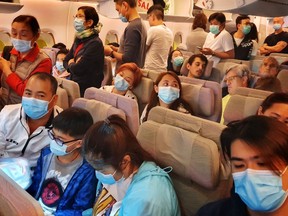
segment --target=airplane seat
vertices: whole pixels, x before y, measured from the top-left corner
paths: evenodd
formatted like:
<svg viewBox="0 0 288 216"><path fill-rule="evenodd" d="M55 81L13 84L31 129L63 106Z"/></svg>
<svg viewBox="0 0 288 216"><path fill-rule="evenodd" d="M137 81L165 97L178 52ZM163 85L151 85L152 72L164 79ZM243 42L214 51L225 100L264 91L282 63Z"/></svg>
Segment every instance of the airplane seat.
<svg viewBox="0 0 288 216"><path fill-rule="evenodd" d="M95 88L96 87L91 87L87 89L86 90L84 94L84 98L88 99L92 99L103 102L107 104L109 104L116 108L123 110L126 116L126 121L128 125L132 132L136 135L139 127L140 122L139 118L139 110L137 101L127 97L120 95L112 93L107 92L103 90Z"/></svg>
<svg viewBox="0 0 288 216"><path fill-rule="evenodd" d="M87 98L78 98L73 102L72 106L75 107L77 107L85 109L90 113L93 118L93 123L104 120L111 115L115 114L120 116L122 119L126 120L126 116L123 110L118 109L114 107L113 106L99 101L86 99Z"/></svg>
<svg viewBox="0 0 288 216"><path fill-rule="evenodd" d="M281 84L282 91L285 93L288 93L288 69L283 69L285 70L281 70L278 74L277 77L279 80Z"/></svg>
<svg viewBox="0 0 288 216"><path fill-rule="evenodd" d="M235 94L231 96L228 102L224 111L223 118L224 116L224 124L227 125L230 121L240 120L249 116L257 114L257 112L259 107L262 103L264 99L272 93L273 92L260 90L241 87L236 89Z"/></svg>
<svg viewBox="0 0 288 216"><path fill-rule="evenodd" d="M50 48L44 47L46 48L41 48L41 51L48 55L50 58L52 62L52 65L55 65L56 61L56 56L59 50L58 48Z"/></svg>
<svg viewBox="0 0 288 216"><path fill-rule="evenodd" d="M16 183L10 178L1 170L0 171L0 186L1 184L0 191L0 215L19 216L43 216L44 214L40 205L37 200L36 200Z"/></svg>
<svg viewBox="0 0 288 216"><path fill-rule="evenodd" d="M113 79L112 70L112 63L110 58L109 57L105 57L104 60L104 69L103 71L104 77L102 81L101 86L110 85L112 85L112 77Z"/></svg>
<svg viewBox="0 0 288 216"><path fill-rule="evenodd" d="M142 113L145 107L148 103L150 99L151 94L153 87L153 82L151 79L144 77L142 77L141 81L138 86L134 89L132 89L133 92L136 96L138 100L139 110L139 115Z"/></svg>
<svg viewBox="0 0 288 216"><path fill-rule="evenodd" d="M175 189L187 215L195 215L198 209L205 204L225 197L229 195L232 180L229 167L223 163L220 151L220 135L225 126L217 123L158 106L151 109L149 113L147 121L140 125L137 137L142 147L153 156L158 163L163 167L167 167L171 166L173 169L170 175L174 184Z"/></svg>
<svg viewBox="0 0 288 216"><path fill-rule="evenodd" d="M255 60L250 60L250 69L253 73L258 74L259 68L262 63L263 59L253 59Z"/></svg>
<svg viewBox="0 0 288 216"><path fill-rule="evenodd" d="M55 104L63 109L63 110L68 108L70 107L69 105L68 94L66 90L58 86L56 93L58 96L57 103Z"/></svg>
<svg viewBox="0 0 288 216"><path fill-rule="evenodd" d="M278 63L283 63L281 62L286 61L288 60L288 54L284 53L272 53L268 56L274 57L279 61L280 60L280 62ZM280 57L280 59L278 58Z"/></svg>
<svg viewBox="0 0 288 216"><path fill-rule="evenodd" d="M155 71L156 70L141 69L141 71L144 77L146 77L152 79L153 83L154 82L156 81L158 77L161 72Z"/></svg>
<svg viewBox="0 0 288 216"><path fill-rule="evenodd" d="M205 119L208 119L216 122L220 122L221 115L222 109L222 89L219 83L216 82L199 79L190 78L188 77L181 76L179 77L182 83L187 83L199 86L201 86L201 88L205 88L210 89L206 92L208 92L208 96L201 98L203 96L199 96L199 103L203 103L208 105L207 100L209 97L212 101L211 102L212 105L213 101L215 103L211 106L211 110L212 114ZM212 90L214 97L212 95L210 98L210 94ZM185 91L184 94L185 96Z"/></svg>
<svg viewBox="0 0 288 216"><path fill-rule="evenodd" d="M208 62L205 69L203 76L203 79L208 80L209 80L210 75L211 77L211 73L213 66L213 61L208 60ZM184 62L181 68L180 73L181 74L185 76L187 76L189 72L186 66L188 62L189 58L186 58L184 61Z"/></svg>
<svg viewBox="0 0 288 216"><path fill-rule="evenodd" d="M68 97L68 107L71 107L73 102L75 99L80 97L80 89L78 83L74 82L74 81L56 77L56 79L58 82L58 86L63 89L66 90ZM59 102L59 99L58 100Z"/></svg>
<svg viewBox="0 0 288 216"><path fill-rule="evenodd" d="M181 51L183 55L184 59L189 59L190 57L190 56L194 55L194 52L189 51L185 50L181 50Z"/></svg>

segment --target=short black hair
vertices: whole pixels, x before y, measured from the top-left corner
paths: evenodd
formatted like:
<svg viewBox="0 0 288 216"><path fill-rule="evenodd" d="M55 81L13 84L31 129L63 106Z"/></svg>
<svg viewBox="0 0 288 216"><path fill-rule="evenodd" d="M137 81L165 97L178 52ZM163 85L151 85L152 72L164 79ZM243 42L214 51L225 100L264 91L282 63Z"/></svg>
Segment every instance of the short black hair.
<svg viewBox="0 0 288 216"><path fill-rule="evenodd" d="M163 20L164 18L164 10L162 6L158 4L152 6L148 9L147 13L148 15L152 13L155 15L158 20Z"/></svg>
<svg viewBox="0 0 288 216"><path fill-rule="evenodd" d="M59 114L54 118L52 122L53 128L57 129L63 133L76 138L77 139L82 139L86 132L93 124L93 119L90 113L86 110L81 108L76 107L73 107L66 109Z"/></svg>
<svg viewBox="0 0 288 216"><path fill-rule="evenodd" d="M250 21L250 17L246 15L241 15L237 17L236 20L236 29L238 29L237 26L239 24L241 24L242 20L249 19Z"/></svg>
<svg viewBox="0 0 288 216"><path fill-rule="evenodd" d="M194 61L196 58L200 58L201 60L201 61L205 62L206 66L208 62L208 61L207 57L205 55L201 54L195 54L189 57L191 58L188 59L188 63L191 65Z"/></svg>
<svg viewBox="0 0 288 216"><path fill-rule="evenodd" d="M55 95L57 91L58 85L58 83L55 77L50 74L46 72L38 72L33 74L28 78L31 79L29 78L34 77L36 78L44 81L48 80L50 82L51 86L52 95Z"/></svg>
<svg viewBox="0 0 288 216"><path fill-rule="evenodd" d="M65 47L64 49L61 49L57 52L56 57L60 54L64 54L67 55L69 51L69 49L68 51Z"/></svg>
<svg viewBox="0 0 288 216"><path fill-rule="evenodd" d="M77 9L79 10L83 10L84 14L85 14L85 18L86 22L88 20L93 20L93 25L89 28L93 28L96 27L99 21L99 17L97 12L96 11L94 7L88 6L82 6Z"/></svg>
<svg viewBox="0 0 288 216"><path fill-rule="evenodd" d="M263 113L268 109L274 104L277 103L288 104L288 95L287 93L277 92L278 93L273 93L266 98L262 103L261 105L262 109L262 113Z"/></svg>
<svg viewBox="0 0 288 216"><path fill-rule="evenodd" d="M39 24L37 20L34 16L28 15L20 15L16 17L12 22L12 23L16 22L20 23L24 23L26 25L30 27L33 34L35 37L39 32L40 34L40 28Z"/></svg>
<svg viewBox="0 0 288 216"><path fill-rule="evenodd" d="M66 45L64 43L60 42L55 44L51 47L53 48L64 49L66 49Z"/></svg>
<svg viewBox="0 0 288 216"><path fill-rule="evenodd" d="M216 13L211 14L209 17L208 21L210 22L215 19L222 24L226 22L226 18L224 14L220 12L216 12Z"/></svg>

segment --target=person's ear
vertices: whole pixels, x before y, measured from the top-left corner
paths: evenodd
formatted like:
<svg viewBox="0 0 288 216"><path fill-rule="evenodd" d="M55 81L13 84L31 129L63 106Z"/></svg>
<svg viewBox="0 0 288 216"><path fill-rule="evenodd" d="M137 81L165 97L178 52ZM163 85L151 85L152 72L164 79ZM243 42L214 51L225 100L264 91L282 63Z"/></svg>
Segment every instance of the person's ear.
<svg viewBox="0 0 288 216"><path fill-rule="evenodd" d="M157 94L159 90L157 85L154 85L154 90Z"/></svg>
<svg viewBox="0 0 288 216"><path fill-rule="evenodd" d="M127 168L127 166L131 163L131 159L130 155L125 155L122 160L120 166L120 167L122 171Z"/></svg>
<svg viewBox="0 0 288 216"><path fill-rule="evenodd" d="M191 65L188 63L187 62L186 67L188 70L189 72L190 70Z"/></svg>
<svg viewBox="0 0 288 216"><path fill-rule="evenodd" d="M53 97L51 103L53 108L57 103L58 99L58 95L55 94Z"/></svg>
<svg viewBox="0 0 288 216"><path fill-rule="evenodd" d="M263 115L264 113L262 111L263 109L261 105L258 109L257 114L258 115Z"/></svg>
<svg viewBox="0 0 288 216"><path fill-rule="evenodd" d="M90 28L93 24L94 21L91 19L87 20L86 23L87 27L89 27Z"/></svg>

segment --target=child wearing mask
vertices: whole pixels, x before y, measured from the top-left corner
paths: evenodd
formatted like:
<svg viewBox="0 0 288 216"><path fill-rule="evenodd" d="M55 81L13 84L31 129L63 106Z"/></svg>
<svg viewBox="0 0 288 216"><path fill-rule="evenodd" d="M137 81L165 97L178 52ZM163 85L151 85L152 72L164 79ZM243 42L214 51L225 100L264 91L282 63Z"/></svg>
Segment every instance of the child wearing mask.
<svg viewBox="0 0 288 216"><path fill-rule="evenodd" d="M48 134L51 139L50 146L43 149L35 170L31 185L27 191L38 200L42 207L45 215L82 215L82 211L92 207L95 199L95 194L91 191L95 191L98 180L96 178L94 169L84 160L81 154L82 139L85 133L93 123L93 120L89 112L83 109L72 107L61 112L58 116L53 119L53 127Z"/></svg>
<svg viewBox="0 0 288 216"><path fill-rule="evenodd" d="M70 74L65 68L63 65L63 61L68 53L69 51L65 48L66 49L61 49L57 52L56 59L56 63L53 67L52 70L52 74L54 77L65 78L69 79L70 75Z"/></svg>

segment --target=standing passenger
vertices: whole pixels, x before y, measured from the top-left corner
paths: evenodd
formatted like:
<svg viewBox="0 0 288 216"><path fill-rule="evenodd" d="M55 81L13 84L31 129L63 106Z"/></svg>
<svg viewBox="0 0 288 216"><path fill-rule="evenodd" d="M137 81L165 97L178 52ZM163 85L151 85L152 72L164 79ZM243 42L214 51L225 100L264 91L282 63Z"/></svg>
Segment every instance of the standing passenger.
<svg viewBox="0 0 288 216"><path fill-rule="evenodd" d="M171 47L173 42L173 34L171 30L163 23L164 15L164 10L162 6L158 4L151 6L148 10L147 15L150 27L147 33L147 42L146 40L147 51L144 68L150 70L154 70L160 72L165 72L167 67L167 61L169 53Z"/></svg>
<svg viewBox="0 0 288 216"><path fill-rule="evenodd" d="M104 51L102 42L98 35L97 30L95 29L99 21L99 18L95 8L88 6L83 6L78 8L78 10L74 20L74 27L76 31L76 37L74 42L69 52L64 60L64 66L71 75L71 79L79 84L81 97L83 97L86 89L90 87L95 87L99 88L104 77L103 73L104 63Z"/></svg>
<svg viewBox="0 0 288 216"><path fill-rule="evenodd" d="M36 18L32 16L28 15L20 15L13 20L11 27L11 41L13 45L13 48L9 54L9 50L4 48L2 55L6 57L6 55L8 59L0 58L0 74L2 71L1 82L1 88L0 107L0 111L6 104L12 104L21 103L21 98L23 94L26 84L30 76L36 72L40 72L51 73L52 67L52 63L50 59L46 54L41 52L36 42L39 37L40 33L40 27ZM4 51L7 50L7 53Z"/></svg>
<svg viewBox="0 0 288 216"><path fill-rule="evenodd" d="M130 22L125 29L123 36L121 38L120 45L119 49L115 48L113 49L109 45L105 46L105 55L107 55L117 59L117 68L123 63L127 63L132 62L136 63L138 67L143 68L145 60L146 41L147 35L145 27L138 13L136 6L136 0L114 0L115 3L115 7L119 14L120 18L122 22Z"/></svg>

